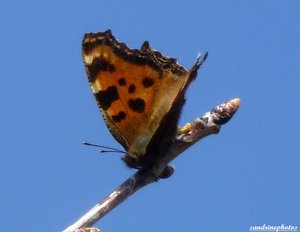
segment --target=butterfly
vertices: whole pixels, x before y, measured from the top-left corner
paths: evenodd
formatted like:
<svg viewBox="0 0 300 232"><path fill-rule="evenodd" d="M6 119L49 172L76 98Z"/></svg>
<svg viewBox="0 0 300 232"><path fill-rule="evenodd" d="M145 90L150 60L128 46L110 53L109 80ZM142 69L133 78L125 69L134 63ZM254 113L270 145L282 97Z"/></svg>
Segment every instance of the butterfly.
<svg viewBox="0 0 300 232"><path fill-rule="evenodd" d="M140 169L145 169L154 165L167 149L174 140L177 134L178 126L177 126L181 111L185 101L184 95L189 85L197 76L197 71L206 58L207 52L203 56L199 56L192 68L188 71L178 64L176 59L164 56L160 52L150 48L149 44L146 40L142 45L140 49L131 49L125 44L117 40L112 34L110 30L103 32L85 34L82 44L82 54L84 63L90 86L108 128L113 136L124 148L126 152L122 158L129 167Z"/></svg>

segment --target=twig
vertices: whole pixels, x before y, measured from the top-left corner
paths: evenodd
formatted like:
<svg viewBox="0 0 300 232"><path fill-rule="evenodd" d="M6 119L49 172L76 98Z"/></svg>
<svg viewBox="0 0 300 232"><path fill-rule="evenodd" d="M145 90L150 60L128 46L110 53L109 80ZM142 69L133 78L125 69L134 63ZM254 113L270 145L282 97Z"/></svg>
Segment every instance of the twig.
<svg viewBox="0 0 300 232"><path fill-rule="evenodd" d="M216 134L220 131L220 126L228 122L237 110L240 104L240 99L235 98L217 106L200 118L195 119L192 123L188 123L178 131L178 135L165 154L160 159L155 166L148 170L142 170L138 171L117 188L109 195L91 209L73 224L64 230L63 232L73 232L82 228L90 227L114 208L125 200L135 192L141 188L149 184L157 181L158 177L162 177L164 172L168 171L171 172L164 177L169 177L174 169L172 166L168 166L168 163L175 158L192 145L201 139L209 135Z"/></svg>

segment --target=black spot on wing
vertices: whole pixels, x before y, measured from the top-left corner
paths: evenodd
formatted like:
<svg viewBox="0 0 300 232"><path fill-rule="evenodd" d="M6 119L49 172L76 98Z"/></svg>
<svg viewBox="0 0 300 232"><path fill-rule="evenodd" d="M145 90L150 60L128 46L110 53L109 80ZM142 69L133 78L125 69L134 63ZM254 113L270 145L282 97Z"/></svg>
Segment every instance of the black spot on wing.
<svg viewBox="0 0 300 232"><path fill-rule="evenodd" d="M152 78L146 77L145 77L142 82L143 86L146 88L150 87L154 84L154 80Z"/></svg>
<svg viewBox="0 0 300 232"><path fill-rule="evenodd" d="M110 86L110 87L103 91L99 91L99 92L94 94L96 99L100 105L103 110L107 110L112 104L115 100L119 99L119 94L117 89L116 86Z"/></svg>
<svg viewBox="0 0 300 232"><path fill-rule="evenodd" d="M120 77L118 80L118 84L121 86L126 86L126 81L124 77Z"/></svg>
<svg viewBox="0 0 300 232"><path fill-rule="evenodd" d="M115 122L120 122L126 118L126 113L124 111L120 111L118 115L113 115L112 118Z"/></svg>
<svg viewBox="0 0 300 232"><path fill-rule="evenodd" d="M145 102L144 100L140 98L135 98L137 99L130 99L128 100L128 104L129 108L135 112L140 113L144 112L145 108Z"/></svg>
<svg viewBox="0 0 300 232"><path fill-rule="evenodd" d="M102 71L113 72L116 70L115 66L106 60L98 57L96 58L94 58L93 62L89 65L87 66L89 73L89 77L91 82L94 82L97 75Z"/></svg>
<svg viewBox="0 0 300 232"><path fill-rule="evenodd" d="M133 84L131 84L128 89L128 93L134 93L136 89L136 86Z"/></svg>

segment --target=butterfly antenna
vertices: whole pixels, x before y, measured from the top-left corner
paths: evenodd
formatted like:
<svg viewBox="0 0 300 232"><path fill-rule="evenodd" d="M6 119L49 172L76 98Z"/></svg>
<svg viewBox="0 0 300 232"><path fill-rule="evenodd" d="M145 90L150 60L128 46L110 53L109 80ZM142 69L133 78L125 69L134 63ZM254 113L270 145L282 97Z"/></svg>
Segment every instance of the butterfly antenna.
<svg viewBox="0 0 300 232"><path fill-rule="evenodd" d="M122 153L126 154L127 152L114 148L100 145L90 143L86 142L83 142L83 145L92 146L96 147L101 148L100 151L102 153L113 152ZM107 149L108 150L103 150L103 149Z"/></svg>

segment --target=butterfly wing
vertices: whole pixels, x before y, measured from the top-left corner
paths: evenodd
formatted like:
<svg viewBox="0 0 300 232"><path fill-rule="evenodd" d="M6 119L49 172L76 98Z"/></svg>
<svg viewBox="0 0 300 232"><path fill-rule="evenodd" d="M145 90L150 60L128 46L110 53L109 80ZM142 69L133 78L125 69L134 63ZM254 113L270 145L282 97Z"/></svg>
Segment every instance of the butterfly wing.
<svg viewBox="0 0 300 232"><path fill-rule="evenodd" d="M187 85L194 77L182 67L177 64L175 59L164 57L159 52L152 50L147 42L144 43L141 50L128 48L125 44L121 43L114 38L110 31L96 33L89 33L84 36L82 48L83 50L83 58L91 88L107 125L110 131L115 138L126 150L131 156L143 156L146 152L148 146L157 134L163 122L166 128L166 120L169 113L173 111L180 112L184 93ZM176 101L181 105L177 111Z"/></svg>

